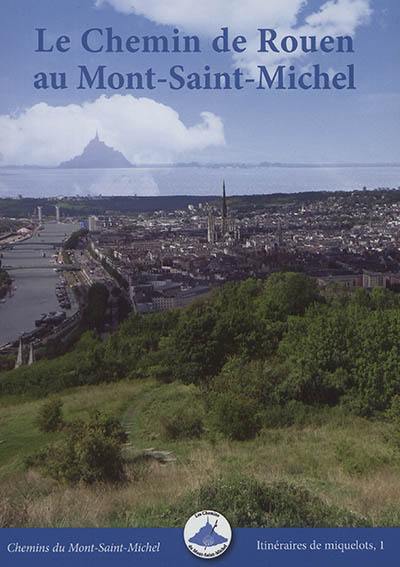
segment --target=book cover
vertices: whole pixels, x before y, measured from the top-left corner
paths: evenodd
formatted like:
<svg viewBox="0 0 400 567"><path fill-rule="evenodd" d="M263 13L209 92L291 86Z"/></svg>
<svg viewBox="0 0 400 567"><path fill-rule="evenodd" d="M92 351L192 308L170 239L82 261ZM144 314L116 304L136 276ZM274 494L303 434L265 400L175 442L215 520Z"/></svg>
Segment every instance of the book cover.
<svg viewBox="0 0 400 567"><path fill-rule="evenodd" d="M229 566L396 567L400 522L400 163L398 137L400 122L399 36L400 8L395 0L2 0L0 42L0 559L3 566L91 565L176 567L212 563Z"/></svg>

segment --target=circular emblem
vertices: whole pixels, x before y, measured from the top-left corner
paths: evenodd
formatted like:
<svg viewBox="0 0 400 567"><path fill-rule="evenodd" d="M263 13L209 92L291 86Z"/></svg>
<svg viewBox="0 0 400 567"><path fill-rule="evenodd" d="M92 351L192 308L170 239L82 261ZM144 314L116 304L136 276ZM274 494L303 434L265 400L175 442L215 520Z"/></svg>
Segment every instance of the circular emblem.
<svg viewBox="0 0 400 567"><path fill-rule="evenodd" d="M196 556L203 559L212 559L218 557L224 553L230 545L232 538L232 530L230 525L226 518L217 512L213 511L206 510L195 513L187 522L184 529L184 537L185 543L190 552Z"/></svg>

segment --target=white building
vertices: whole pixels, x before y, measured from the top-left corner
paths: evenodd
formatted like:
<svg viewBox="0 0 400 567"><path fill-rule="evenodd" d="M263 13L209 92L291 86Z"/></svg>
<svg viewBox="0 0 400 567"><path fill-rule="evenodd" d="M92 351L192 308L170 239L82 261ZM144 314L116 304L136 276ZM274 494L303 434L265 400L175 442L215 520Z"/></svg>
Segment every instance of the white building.
<svg viewBox="0 0 400 567"><path fill-rule="evenodd" d="M96 232L98 229L98 218L95 216L90 216L88 220L88 227L90 232Z"/></svg>

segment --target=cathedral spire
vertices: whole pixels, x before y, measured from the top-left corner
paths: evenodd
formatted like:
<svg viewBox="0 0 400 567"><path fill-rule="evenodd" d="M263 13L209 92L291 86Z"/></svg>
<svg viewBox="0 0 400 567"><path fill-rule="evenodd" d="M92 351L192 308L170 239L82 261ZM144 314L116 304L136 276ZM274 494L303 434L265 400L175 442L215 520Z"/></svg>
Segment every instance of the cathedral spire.
<svg viewBox="0 0 400 567"><path fill-rule="evenodd" d="M225 180L223 180L223 188L222 209L222 234L223 236L227 233L228 229L228 211L226 193L226 187Z"/></svg>
<svg viewBox="0 0 400 567"><path fill-rule="evenodd" d="M227 218L228 209L227 208L226 189L225 179L224 181L223 179L223 199L222 210L222 214L223 218Z"/></svg>
<svg viewBox="0 0 400 567"><path fill-rule="evenodd" d="M224 181L222 185L222 236L223 239L229 229L228 226L228 206L226 200L226 191L225 178Z"/></svg>

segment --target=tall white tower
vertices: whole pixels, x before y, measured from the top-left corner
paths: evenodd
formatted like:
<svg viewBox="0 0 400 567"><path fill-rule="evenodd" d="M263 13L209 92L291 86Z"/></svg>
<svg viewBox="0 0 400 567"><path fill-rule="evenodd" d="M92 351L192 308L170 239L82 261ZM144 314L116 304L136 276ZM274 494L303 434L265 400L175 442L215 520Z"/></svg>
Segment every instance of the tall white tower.
<svg viewBox="0 0 400 567"><path fill-rule="evenodd" d="M208 218L208 242L212 244L215 244L217 239L216 238L216 228L215 217L213 213L214 212L210 212Z"/></svg>
<svg viewBox="0 0 400 567"><path fill-rule="evenodd" d="M18 352L16 361L15 366L15 368L18 368L22 366L23 364L23 346L22 339L20 339L19 344Z"/></svg>
<svg viewBox="0 0 400 567"><path fill-rule="evenodd" d="M34 350L33 343L30 343L29 357L28 364L29 365L30 365L34 364L35 360L35 355Z"/></svg>
<svg viewBox="0 0 400 567"><path fill-rule="evenodd" d="M60 223L60 208L57 204L55 207L56 213L56 219L57 223Z"/></svg>
<svg viewBox="0 0 400 567"><path fill-rule="evenodd" d="M42 217L43 219L42 212L42 207L40 206L37 207L38 218L39 224L42 224Z"/></svg>

